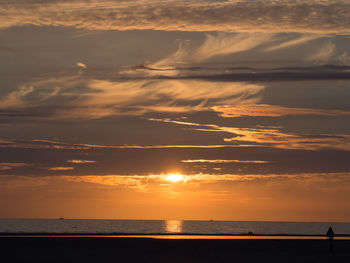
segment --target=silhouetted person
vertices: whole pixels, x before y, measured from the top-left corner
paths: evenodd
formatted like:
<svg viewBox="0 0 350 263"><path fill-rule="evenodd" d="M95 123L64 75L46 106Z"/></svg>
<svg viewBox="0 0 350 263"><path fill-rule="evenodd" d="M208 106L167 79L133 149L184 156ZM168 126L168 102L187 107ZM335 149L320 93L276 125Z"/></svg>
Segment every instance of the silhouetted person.
<svg viewBox="0 0 350 263"><path fill-rule="evenodd" d="M333 230L332 227L329 227L329 228L326 235L328 237L329 243L329 252L332 253L333 251L333 243L334 237L335 235Z"/></svg>

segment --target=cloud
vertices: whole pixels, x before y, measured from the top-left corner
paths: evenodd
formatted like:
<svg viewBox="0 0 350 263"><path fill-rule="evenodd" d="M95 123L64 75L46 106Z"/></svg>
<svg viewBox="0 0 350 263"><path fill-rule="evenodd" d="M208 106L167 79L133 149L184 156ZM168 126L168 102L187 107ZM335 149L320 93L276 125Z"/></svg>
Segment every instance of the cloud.
<svg viewBox="0 0 350 263"><path fill-rule="evenodd" d="M338 56L338 60L342 66L343 65L350 66L350 57L346 51L345 52Z"/></svg>
<svg viewBox="0 0 350 263"><path fill-rule="evenodd" d="M148 123L160 131L163 125L174 131L168 137L165 133L162 137L179 139L192 133L190 140L197 145L189 145L177 140L170 140L168 145L156 145L151 139L144 144L122 145L96 145L63 143L58 141L36 144L31 141L18 143L10 146L4 146L0 152L0 159L7 160L6 163L16 163L23 162L31 165L0 171L0 174L35 177L48 175L53 177L61 175L73 176L98 175L143 175L169 173L178 173L188 175L192 175L200 173L223 174L271 174L320 172L350 172L349 166L347 161L350 157L349 144L349 136L342 141L342 137L319 135L309 136L301 134L291 138L295 141L282 141L286 132L276 129L279 133L268 134L269 129L260 127L256 131L244 129L236 132L246 132L242 139L232 132L225 132L229 128L215 129L202 125L196 126L173 124L174 128L169 121L166 125L154 123ZM67 163L67 160L87 160L96 160L96 163L87 164ZM47 170L54 167L74 167L74 170L51 171ZM230 139L235 137L236 141L224 142L224 138ZM276 139L272 143L267 141L272 138ZM202 136L203 140L194 140ZM199 130L192 132L193 128ZM206 138L215 138L215 142L211 139ZM313 144L309 148L308 143ZM306 141L301 141L302 137ZM318 138L322 139L317 142Z"/></svg>
<svg viewBox="0 0 350 263"><path fill-rule="evenodd" d="M325 149L334 149L347 151L350 150L350 135L346 134L322 134L318 135L308 134L301 134L285 133L278 129L267 129L259 128L255 129L245 128L224 128L223 126L220 130L233 133L235 136L231 138L224 138L224 142L239 143L237 144L246 143L254 144L262 146L274 147L284 149L318 150Z"/></svg>
<svg viewBox="0 0 350 263"><path fill-rule="evenodd" d="M180 70L193 69L192 65L196 65L194 68L198 70L198 64L213 57L220 56L229 55L254 49L263 45L268 46L262 51L269 52L286 48L292 47L296 45L300 45L306 42L324 37L327 35L311 34L293 34L286 39L285 35L273 33L262 33L256 32L246 33L230 33L220 32L216 34L208 33L207 32L205 41L199 47L193 47L189 41L178 40L179 44L177 51L165 58L153 63L147 62L141 63L131 67L129 71L125 71L125 73L133 73L132 69L138 72L146 72L152 76L157 75L174 76L179 73Z"/></svg>
<svg viewBox="0 0 350 263"><path fill-rule="evenodd" d="M272 147L282 149L320 150L321 149L334 149L347 151L350 150L350 135L346 134L320 134L316 135L312 134L296 134L283 132L280 127L268 127L244 128L221 126L214 124L204 124L180 121L168 119L152 119L155 121L171 123L178 125L192 126L192 130L207 132L220 132L233 135L233 137L228 138L224 136L223 140L228 143L232 143L241 147L251 146L266 147Z"/></svg>
<svg viewBox="0 0 350 263"><path fill-rule="evenodd" d="M198 80L161 80L157 79L147 80L113 81L84 78L77 76L44 79L23 85L0 100L0 110L14 111L21 116L21 112L34 112L37 118L64 118L68 119L81 118L92 119L115 115L134 115L139 116L149 112L185 112L209 110L213 105L228 104L251 103L256 102L264 86L256 84L236 83L221 83Z"/></svg>
<svg viewBox="0 0 350 263"><path fill-rule="evenodd" d="M271 68L247 67L243 67L227 65L218 65L206 67L204 62L202 65L194 63L194 52L191 55L185 56L181 63L176 62L170 59L172 55L158 63L148 64L143 63L129 67L125 70L120 71L121 79L152 79L175 80L203 80L221 82L262 82L285 81L325 80L346 80L350 79L349 71L350 67L341 63L339 57L336 65L326 65L291 67L275 67ZM307 61L319 64L326 64L319 62L322 60L309 60Z"/></svg>
<svg viewBox="0 0 350 263"><path fill-rule="evenodd" d="M10 170L17 167L21 167L30 166L30 164L24 163L0 163L0 171Z"/></svg>
<svg viewBox="0 0 350 263"><path fill-rule="evenodd" d="M72 119L76 118L95 119L118 115L129 115L140 116L152 112L183 113L210 110L214 107L221 108L226 105L252 104L259 101L261 92L265 87L261 84L248 84L249 81L285 81L350 79L349 67L329 67L325 66L293 68L241 68L228 65L218 65L207 67L196 64L213 57L236 53L252 49L265 44L274 50L294 45L318 37L314 35L304 35L296 39L274 45L274 41L280 39L276 34L266 33L219 33L215 34L206 34L206 39L201 45L195 48L191 47L189 42L180 41L178 50L169 56L157 62L144 62L122 70L118 72L104 72L101 77L101 71L88 70L79 70L76 74L42 78L23 84L0 98L0 117L9 119L15 117L25 119ZM335 48L331 41L311 58L312 61L326 61ZM83 68L87 66L81 62L77 62L78 66ZM346 56L341 60L346 61Z"/></svg>
<svg viewBox="0 0 350 263"><path fill-rule="evenodd" d="M318 64L324 64L326 63L334 56L336 48L335 44L330 41L327 42L329 43L324 44L318 51L306 59L308 60Z"/></svg>
<svg viewBox="0 0 350 263"><path fill-rule="evenodd" d="M68 163L79 164L85 164L92 163L96 163L96 161L90 160L81 160L76 159L72 160L67 160Z"/></svg>
<svg viewBox="0 0 350 263"><path fill-rule="evenodd" d="M85 69L87 69L87 68L86 64L85 64L81 62L78 62L76 63L77 67Z"/></svg>
<svg viewBox="0 0 350 263"><path fill-rule="evenodd" d="M322 35L308 34L304 35L302 35L297 37L297 38L291 40L285 41L276 45L273 45L269 47L264 50L265 52L269 52L287 48L294 46L303 44L310 41L317 39L322 37Z"/></svg>
<svg viewBox="0 0 350 263"><path fill-rule="evenodd" d="M82 90L78 87L85 84L86 80L80 78L80 73L75 75L71 75L58 77L52 77L40 79L20 86L16 89L12 91L8 94L4 96L0 99L0 109L21 109L31 107L36 107L40 105L42 107L47 107L53 103L58 103L52 100L60 100L59 104L64 104L68 101L74 99L76 94Z"/></svg>
<svg viewBox="0 0 350 263"><path fill-rule="evenodd" d="M218 35L207 34L207 39L199 48L195 53L194 56L195 61L203 61L212 57L226 55L240 52L250 50L260 45L269 41L273 36L272 34L260 33L242 33L231 35L223 33L219 33Z"/></svg>
<svg viewBox="0 0 350 263"><path fill-rule="evenodd" d="M227 160L217 159L213 160L201 159L198 159L194 160L183 160L180 162L189 163L213 163L217 164L226 163L250 163L257 164L270 163L269 161L253 160Z"/></svg>
<svg viewBox="0 0 350 263"><path fill-rule="evenodd" d="M156 70L160 71L161 70L165 71L165 72L162 73L165 74L170 75L166 71L168 70L173 70L177 68L185 67L187 66L189 61L193 60L193 52L190 48L190 42L188 41L178 40L179 44L178 49L172 54L164 58L159 61L145 65L148 67L143 67L144 69L151 70ZM172 73L171 75L175 75L174 72L170 72Z"/></svg>
<svg viewBox="0 0 350 263"><path fill-rule="evenodd" d="M274 34L266 33L226 33L220 32L216 34L211 34L207 33L205 41L198 47L191 47L190 42L188 41L179 41L179 46L176 52L157 62L151 63L142 69L151 70L147 72L152 75L159 74L161 72L154 72L154 70L160 71L163 70L163 75L172 76L176 74L178 69L186 69L190 65L200 63L213 57L227 55L250 50L270 41L274 36Z"/></svg>
<svg viewBox="0 0 350 263"><path fill-rule="evenodd" d="M308 1L304 0L298 1L284 0L262 1L167 1L110 1L68 1L60 0L47 2L40 0L32 1L18 0L0 4L0 24L3 28L30 24L40 26L67 26L92 30L147 30L145 29L176 31L215 31L238 32L302 32L335 33L343 34L349 32L349 3L343 0L315 1Z"/></svg>
<svg viewBox="0 0 350 263"><path fill-rule="evenodd" d="M320 181L327 182L331 182L348 181L348 173L302 173L300 174L266 174L262 175L256 174L247 174L243 175L233 174L199 174L188 176L186 179L191 182L199 181L203 182L213 182L217 183L224 182L231 182L229 181L238 182L265 181L286 181L293 182L291 181L314 182Z"/></svg>
<svg viewBox="0 0 350 263"><path fill-rule="evenodd" d="M224 144L220 145L216 144L206 145L198 145L180 144L160 145L107 145L85 144L78 144L61 142L57 141L47 140L0 140L0 148L12 148L35 149L54 149L61 150L65 149L70 150L77 150L100 149L177 149L175 148L184 149L188 148L197 149L204 149L227 148L236 147L238 146L228 144ZM155 120L154 118L149 120ZM79 159L75 161L80 161Z"/></svg>
<svg viewBox="0 0 350 263"><path fill-rule="evenodd" d="M212 104L232 103L237 104L250 101L257 101L260 92L264 87L256 84L236 83L219 83L196 80L165 80L143 81L119 82L114 82L98 80L94 80L89 83L89 88L96 91L92 96L84 97L74 102L81 107L83 111L63 113L65 117L74 115L82 117L97 114L97 117L112 115L142 115L148 112L187 112L208 110ZM92 109L91 113L88 109Z"/></svg>
<svg viewBox="0 0 350 263"><path fill-rule="evenodd" d="M20 87L16 90L7 95L5 99L2 99L0 100L1 104L0 108L6 108L17 107L21 105L22 104L21 102L22 98L29 94L33 92L33 90L34 90L32 86L28 85L29 86L22 86Z"/></svg>
<svg viewBox="0 0 350 263"><path fill-rule="evenodd" d="M230 105L222 106L215 106L211 108L215 111L219 112L221 117L227 117L232 118L245 116L256 117L262 116L277 117L285 116L290 115L294 116L303 115L310 115L331 116L335 116L350 115L350 111L341 110L333 109L324 109L302 108L294 108L275 105L259 104L245 104L247 105L228 106Z"/></svg>
<svg viewBox="0 0 350 263"><path fill-rule="evenodd" d="M137 191L152 191L152 185L157 186L162 182L166 181L166 174L159 175L147 175L143 176L137 175L114 175L96 176L92 175L78 176L66 176L62 178L70 182L80 182L96 184L104 185L109 186L116 186L124 188L128 188L133 189Z"/></svg>
<svg viewBox="0 0 350 263"><path fill-rule="evenodd" d="M51 171L67 171L74 170L74 167L52 167L47 170Z"/></svg>

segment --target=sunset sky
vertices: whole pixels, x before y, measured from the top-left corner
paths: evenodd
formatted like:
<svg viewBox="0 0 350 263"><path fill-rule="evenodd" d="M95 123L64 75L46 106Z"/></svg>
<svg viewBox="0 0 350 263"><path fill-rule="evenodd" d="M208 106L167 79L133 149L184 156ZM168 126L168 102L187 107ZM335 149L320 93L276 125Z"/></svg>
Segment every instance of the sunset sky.
<svg viewBox="0 0 350 263"><path fill-rule="evenodd" d="M194 0L183 1L163 0L51 0L0 0L0 218L58 218L162 219L310 221L350 221L350 2L346 0Z"/></svg>

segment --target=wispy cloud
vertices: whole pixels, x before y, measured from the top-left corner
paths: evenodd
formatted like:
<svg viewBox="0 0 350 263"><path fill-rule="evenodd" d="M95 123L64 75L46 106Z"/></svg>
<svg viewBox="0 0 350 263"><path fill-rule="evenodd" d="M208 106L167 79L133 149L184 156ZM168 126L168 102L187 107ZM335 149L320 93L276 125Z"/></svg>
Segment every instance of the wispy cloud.
<svg viewBox="0 0 350 263"><path fill-rule="evenodd" d="M321 47L320 49L308 58L306 59L308 60L318 64L324 64L326 63L334 56L336 48L336 45L330 41L327 42L327 43L322 46Z"/></svg>
<svg viewBox="0 0 350 263"><path fill-rule="evenodd" d="M67 171L74 170L74 167L52 167L47 170L51 171Z"/></svg>
<svg viewBox="0 0 350 263"><path fill-rule="evenodd" d="M231 35L222 33L220 33L217 35L207 34L207 38L206 40L193 55L195 61L202 61L210 58L215 56L219 56L236 53L244 51L250 50L260 45L269 41L273 36L272 34L260 33L243 33Z"/></svg>
<svg viewBox="0 0 350 263"><path fill-rule="evenodd" d="M32 1L18 0L9 2L6 1L0 4L0 24L3 28L30 24L40 26L44 25L55 26L67 26L95 30L143 30L147 29L160 30L211 31L244 32L294 32L349 33L349 3L343 0L315 1L298 1L284 0L262 1L173 1L95 1L85 1L81 0L69 2L62 0L48 2L40 0Z"/></svg>
<svg viewBox="0 0 350 263"><path fill-rule="evenodd" d="M213 57L233 54L250 50L270 41L274 36L274 34L268 33L227 33L222 32L215 34L211 34L207 33L205 41L199 47L192 47L188 41L179 41L179 46L176 52L156 62L148 64L144 69L148 70L147 73L151 75L162 74L168 76L173 76L179 73L177 70L189 68L193 65L207 60Z"/></svg>
<svg viewBox="0 0 350 263"><path fill-rule="evenodd" d="M347 52L346 52L342 53L342 54L337 57L339 58L337 58L341 65L345 65L350 66L350 57Z"/></svg>
<svg viewBox="0 0 350 263"><path fill-rule="evenodd" d="M327 149L350 150L350 135L346 134L297 134L284 132L278 127L265 127L247 128L227 127L214 124L204 124L180 121L168 119L152 119L156 121L171 123L178 125L192 126L192 129L197 131L212 132L220 132L234 135L230 138L224 136L223 140L228 143L232 143L238 146L258 146L273 147L283 149L293 149L314 150Z"/></svg>
<svg viewBox="0 0 350 263"><path fill-rule="evenodd" d="M81 144L67 143L58 141L46 140L6 140L0 141L0 148L13 148L36 149L55 149L60 150L64 149L73 150L101 149L170 149L183 148L201 149L205 149L226 148L237 147L236 145L224 144L214 144L204 145L196 144L198 145L182 144L156 145L107 145L85 144Z"/></svg>
<svg viewBox="0 0 350 263"><path fill-rule="evenodd" d="M90 160L83 160L75 159L73 160L67 160L68 163L79 164L83 164L96 163L96 161Z"/></svg>
<svg viewBox="0 0 350 263"><path fill-rule="evenodd" d="M322 37L322 35L308 34L304 35L302 35L290 40L285 41L281 43L273 45L265 49L266 52L269 52L278 50L288 48L308 42Z"/></svg>
<svg viewBox="0 0 350 263"><path fill-rule="evenodd" d="M99 149L185 149L207 149L237 147L270 147L284 149L318 150L323 149L350 150L350 135L346 134L304 134L290 133L283 131L282 127L270 127L258 126L251 128L242 128L216 125L216 124L201 123L179 120L175 120L168 118L146 118L150 121L169 123L176 125L185 126L190 130L201 132L209 132L222 133L222 144L193 144L147 145L106 145L84 144L75 144L49 140L0 140L0 148L17 148L40 149L65 149L76 150ZM315 112L311 111L311 114L319 114L329 116L348 114L344 112L336 111ZM70 163L87 163L86 160L69 160ZM309 111L303 111L299 114L309 114ZM282 109L281 114L284 114ZM256 115L261 117L261 114ZM191 160L198 160L196 159L188 159ZM87 162L92 164L92 161ZM6 168L8 165L4 165Z"/></svg>
<svg viewBox="0 0 350 263"><path fill-rule="evenodd" d="M24 163L0 163L0 171L9 170L10 170L17 167L21 167L30 166L30 164Z"/></svg>
<svg viewBox="0 0 350 263"><path fill-rule="evenodd" d="M78 118L95 119L118 115L126 115L141 116L149 112L182 113L213 110L229 115L229 111L239 111L241 115L244 111L257 116L263 111L266 116L291 115L292 109L282 108L284 107L274 108L265 105L255 106L259 101L265 86L261 84L250 83L246 81L272 81L281 80L290 81L316 79L350 79L349 68L345 66L298 68L260 69L249 68L243 69L229 69L221 68L216 72L212 70L200 69L194 75L192 70L185 70L172 77L158 76L126 79L120 76L109 79L100 79L81 74L40 79L21 85L16 89L5 95L0 100L0 108L4 117L8 116L29 119L74 119ZM346 115L347 113L334 110L293 109L296 115L308 114L315 115ZM254 108L238 107L245 104L253 104ZM226 105L235 106L231 109Z"/></svg>
<svg viewBox="0 0 350 263"><path fill-rule="evenodd" d="M243 128L219 128L223 131L227 132L231 132L236 135L231 138L224 138L224 142L238 143L238 144L243 142L248 143L256 144L262 146L262 145L284 149L293 149L314 150L327 149L350 150L350 135L346 134L322 134L318 135L308 134L301 134L285 133L278 129L267 129L259 128L255 129Z"/></svg>
<svg viewBox="0 0 350 263"><path fill-rule="evenodd" d="M317 34L292 34L287 37L284 34L251 32L231 33L220 32L216 34L208 33L207 32L205 41L199 46L192 46L190 42L179 40L179 46L176 52L156 62L151 63L149 62L139 64L132 67L125 73L132 73L134 69L137 72L144 71L151 75L158 75L173 76L180 73L179 71L187 68L192 69L193 64L197 70L199 64L211 58L219 56L230 55L241 52L247 51L264 46L262 49L263 52L269 52L277 50L284 49L303 44L309 41L328 36Z"/></svg>
<svg viewBox="0 0 350 263"><path fill-rule="evenodd" d="M248 163L259 164L270 163L270 161L252 160L229 160L217 159L213 160L203 159L197 159L193 160L183 160L180 162L189 163L214 163L218 164L225 163Z"/></svg>
<svg viewBox="0 0 350 263"><path fill-rule="evenodd" d="M207 110L215 105L228 104L255 103L259 98L259 93L264 89L263 85L242 83L222 83L200 80L146 80L114 81L83 78L79 76L54 78L36 81L20 87L6 96L1 101L0 109L7 110L31 112L39 113L37 118L85 118L89 119L100 118L113 115L142 115L148 112L186 112Z"/></svg>
<svg viewBox="0 0 350 263"><path fill-rule="evenodd" d="M335 116L350 115L350 111L341 110L333 109L325 109L303 108L295 108L275 105L259 104L246 104L248 105L226 106L214 106L212 109L217 112L219 112L221 117L230 117L232 118L237 117L248 116L255 117L260 116L279 117L289 115L295 115L293 116L302 115L310 115L331 116Z"/></svg>

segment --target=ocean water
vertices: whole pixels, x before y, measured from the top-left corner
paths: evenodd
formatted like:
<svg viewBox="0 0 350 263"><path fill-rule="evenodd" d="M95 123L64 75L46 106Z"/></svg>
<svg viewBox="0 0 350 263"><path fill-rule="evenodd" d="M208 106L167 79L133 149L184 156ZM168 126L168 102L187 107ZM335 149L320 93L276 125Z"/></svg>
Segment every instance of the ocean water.
<svg viewBox="0 0 350 263"><path fill-rule="evenodd" d="M199 221L162 220L98 220L76 219L0 219L0 233L40 233L45 234L54 233L77 234L120 234L160 235L173 234L214 235L243 235L252 232L257 235L325 235L331 225L336 235L350 235L350 223L308 222L270 222L248 221Z"/></svg>

